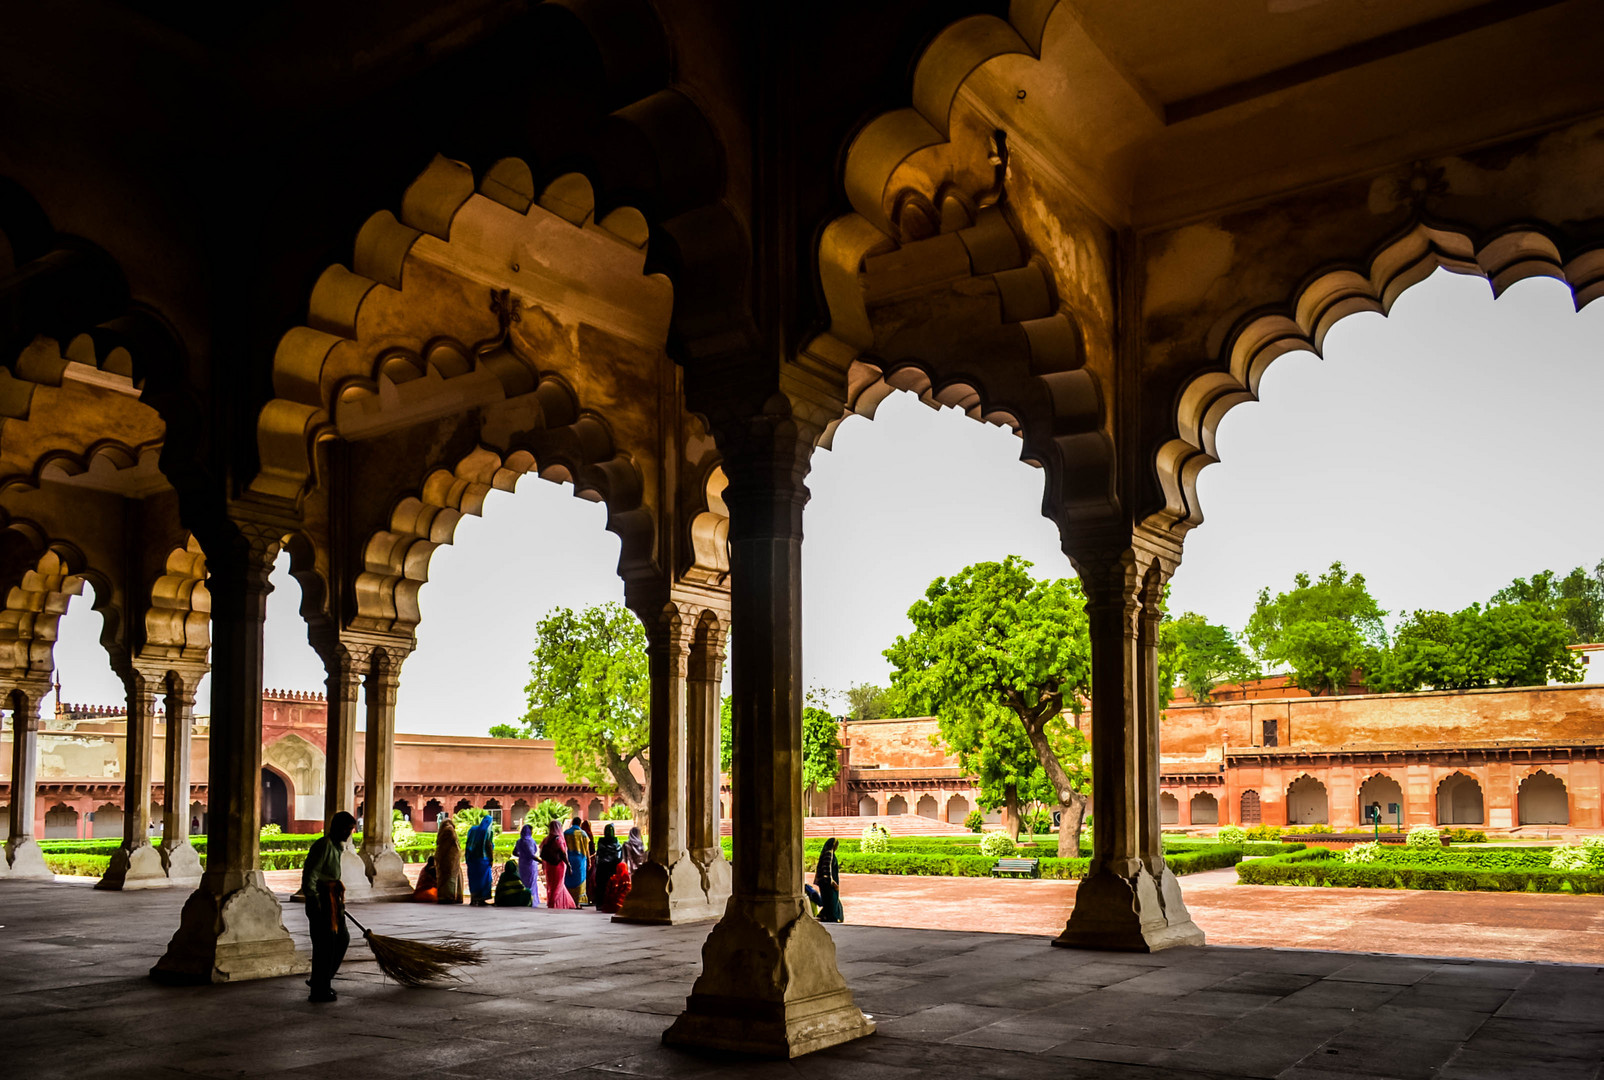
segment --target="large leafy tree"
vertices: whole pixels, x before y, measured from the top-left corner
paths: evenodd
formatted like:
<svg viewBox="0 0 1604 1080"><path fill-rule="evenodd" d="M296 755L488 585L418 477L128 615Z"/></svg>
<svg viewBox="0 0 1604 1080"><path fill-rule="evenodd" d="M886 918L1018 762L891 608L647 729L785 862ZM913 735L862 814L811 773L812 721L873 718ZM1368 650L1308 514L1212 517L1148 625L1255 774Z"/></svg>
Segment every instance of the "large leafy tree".
<svg viewBox="0 0 1604 1080"><path fill-rule="evenodd" d="M1551 680L1576 683L1582 676L1581 663L1567 646L1569 626L1557 612L1538 603L1523 602L1483 608L1478 604L1452 614L1417 610L1397 631L1392 647L1380 656L1369 678L1372 688L1385 691L1412 691L1427 687L1442 690L1542 685Z"/></svg>
<svg viewBox="0 0 1604 1080"><path fill-rule="evenodd" d="M1566 625L1568 644L1592 643L1604 640L1604 559L1590 572L1578 566L1562 578L1552 571L1544 571L1527 579L1518 578L1491 598L1490 606L1524 603L1532 603L1554 614Z"/></svg>
<svg viewBox="0 0 1604 1080"><path fill-rule="evenodd" d="M1090 690L1089 629L1079 582L1062 579L1042 582L1029 575L1030 562L1013 555L1003 561L974 564L949 578L937 578L907 613L914 627L884 653L893 666L892 687L936 716L942 739L981 784L981 802L991 808L1008 804L1016 821L1020 802L1039 801L1058 807L1063 814L1058 846L1060 855L1078 855L1090 781L1083 738L1064 712L1077 713Z"/></svg>
<svg viewBox="0 0 1604 1080"><path fill-rule="evenodd" d="M869 683L858 683L851 686L839 696L845 699L847 706L846 715L851 719L863 721L899 717L910 715L907 704L895 690Z"/></svg>
<svg viewBox="0 0 1604 1080"><path fill-rule="evenodd" d="M1161 646L1166 635L1173 641L1175 677L1166 685L1174 685L1177 680L1197 702L1206 703L1215 687L1225 682L1239 682L1258 676L1257 666L1232 633L1224 626L1209 623L1202 615L1187 612L1167 622L1161 630Z"/></svg>
<svg viewBox="0 0 1604 1080"><path fill-rule="evenodd" d="M570 782L589 784L602 794L617 792L641 821L648 812L648 783L636 777L635 765L649 778L649 676L644 628L630 611L612 602L575 612L566 608L553 610L536 626L536 640L526 692L528 710L520 726L497 725L490 734L504 737L547 738L554 742L557 762Z"/></svg>
<svg viewBox="0 0 1604 1080"><path fill-rule="evenodd" d="M1316 581L1303 572L1295 576L1295 587L1272 598L1267 587L1259 592L1256 608L1245 629L1246 640L1264 662L1290 670L1294 684L1314 695L1330 694L1347 686L1353 672L1373 665L1377 651L1385 646L1384 612L1370 595L1362 574L1348 575L1341 562L1336 562Z"/></svg>

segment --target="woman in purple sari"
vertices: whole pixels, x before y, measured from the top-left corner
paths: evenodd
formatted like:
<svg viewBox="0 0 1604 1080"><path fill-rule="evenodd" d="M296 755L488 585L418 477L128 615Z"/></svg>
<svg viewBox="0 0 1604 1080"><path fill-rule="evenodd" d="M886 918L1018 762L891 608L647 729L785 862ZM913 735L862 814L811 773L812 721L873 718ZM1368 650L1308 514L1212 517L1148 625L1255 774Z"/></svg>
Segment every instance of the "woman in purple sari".
<svg viewBox="0 0 1604 1080"><path fill-rule="evenodd" d="M535 866L539 860L538 847L532 837L532 826L526 821L521 830L520 837L512 851L517 861L518 876L530 893L532 900L532 906L540 906Z"/></svg>

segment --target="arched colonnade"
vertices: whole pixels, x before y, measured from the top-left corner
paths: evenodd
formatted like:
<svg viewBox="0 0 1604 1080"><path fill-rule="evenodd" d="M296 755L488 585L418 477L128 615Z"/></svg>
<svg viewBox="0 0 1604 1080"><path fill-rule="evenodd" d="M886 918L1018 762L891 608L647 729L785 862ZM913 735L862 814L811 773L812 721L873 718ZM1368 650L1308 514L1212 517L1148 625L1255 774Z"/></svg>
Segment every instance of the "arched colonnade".
<svg viewBox="0 0 1604 1080"><path fill-rule="evenodd" d="M1162 855L1157 640L1164 591L1202 514L1196 477L1218 458L1217 426L1280 354L1319 347L1343 315L1388 309L1402 290L1438 269L1484 276L1496 292L1533 275L1564 281L1581 306L1604 292L1596 144L1604 123L1591 23L1554 33L1541 63L1453 64L1414 51L1302 75L1160 94L1115 61L1069 5L1033 0L958 20L915 5L896 39L924 43L915 58L851 20L852 39L912 83L896 103L817 61L792 19L835 17L811 6L729 32L730 62L676 66L677 15L633 0L570 0L428 33L476 78L438 79L432 52L365 20L302 31L374 36L344 43L373 83L327 95L326 128L307 129L304 105L232 143L227 185L161 171L190 166L210 131L153 132L136 179L106 139L82 138L73 182L0 137L0 511L0 694L15 734L6 876L44 871L32 833L39 703L50 683L55 624L69 597L92 582L114 668L129 688L129 748L124 840L106 887L198 880L156 977L221 982L305 970L259 871L263 621L273 559L288 551L330 700L324 815L355 806L357 688L367 699L363 851L345 870L353 892L403 887L391 834L395 706L432 554L487 497L532 472L605 505L629 605L646 626L651 666L650 850L622 917L654 923L714 918L700 975L669 1042L791 1056L869 1033L823 930L803 903L801 556L809 461L847 415L868 415L894 389L1014 430L1085 591L1091 638L1092 863L1057 945L1148 950L1203 942ZM161 849L147 843L155 699L187 742L194 683L212 667L207 873L185 860L189 777L170 767ZM1175 816L1228 812L1254 790L1265 821L1287 818L1297 766L1177 798ZM718 847L718 692L728 640L733 666L732 862ZM1305 813L1358 814L1359 769L1348 779L1304 783ZM197 74L175 60L171 76L194 100L213 100L220 62ZM44 108L15 122L43 147L74 127ZM1482 782L1490 823L1515 814L1515 787ZM1553 785L1526 779L1530 815L1556 813ZM1403 784L1411 814L1434 798L1435 784L1412 774ZM409 124L373 123L361 110L394 106ZM1272 38L1294 22L1278 14L1251 29ZM751 94L748 69L788 92ZM95 109L92 79L71 101ZM119 104L138 87L98 88Z"/></svg>

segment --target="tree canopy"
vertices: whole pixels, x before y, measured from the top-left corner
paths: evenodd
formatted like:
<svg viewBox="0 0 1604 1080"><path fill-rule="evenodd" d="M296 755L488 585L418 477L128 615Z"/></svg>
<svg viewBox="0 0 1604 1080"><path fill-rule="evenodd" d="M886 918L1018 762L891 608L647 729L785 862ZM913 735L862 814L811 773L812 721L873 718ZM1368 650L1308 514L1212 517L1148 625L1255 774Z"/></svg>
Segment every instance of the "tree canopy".
<svg viewBox="0 0 1604 1080"><path fill-rule="evenodd" d="M902 695L895 690L869 683L857 683L836 695L846 700L846 717L859 721L904 717L917 714L917 710L911 708Z"/></svg>
<svg viewBox="0 0 1604 1080"><path fill-rule="evenodd" d="M1038 798L1064 810L1058 852L1077 855L1090 781L1084 738L1063 713L1077 713L1090 690L1090 641L1080 583L1065 579L1041 581L1030 576L1031 563L1014 555L1001 562L975 563L949 578L937 578L907 613L914 628L884 652L893 665L892 688L936 717L942 740L980 782L982 803L990 808L1008 804L1016 820L1018 804Z"/></svg>
<svg viewBox="0 0 1604 1080"><path fill-rule="evenodd" d="M1295 587L1272 598L1268 588L1261 589L1256 606L1244 632L1252 649L1265 663L1288 668L1294 684L1314 695L1330 694L1348 686L1353 673L1371 666L1377 650L1385 646L1384 612L1370 595L1362 574L1348 575L1341 562L1335 562L1315 581L1306 572L1295 576Z"/></svg>
<svg viewBox="0 0 1604 1080"><path fill-rule="evenodd" d="M496 725L490 734L505 737L553 739L557 763L571 782L589 784L602 794L617 792L642 821L647 812L647 782L636 777L633 766L638 762L642 775L648 776L650 684L644 628L630 611L612 602L576 612L567 608L555 609L538 623L529 681L525 689L528 709L520 726Z"/></svg>
<svg viewBox="0 0 1604 1080"><path fill-rule="evenodd" d="M1453 614L1416 610L1398 630L1391 648L1379 654L1367 681L1377 691L1413 691L1427 687L1442 690L1543 685L1550 681L1578 682L1583 674L1579 658L1567 648L1569 628L1559 613L1538 603L1528 602L1482 607L1476 604Z"/></svg>
<svg viewBox="0 0 1604 1080"><path fill-rule="evenodd" d="M1259 676L1258 667L1233 634L1224 626L1209 623L1201 614L1186 612L1161 626L1161 647L1167 643L1163 640L1167 635L1172 643L1174 676L1163 685L1174 685L1177 679L1198 703L1208 702L1215 687L1226 682L1239 682Z"/></svg>
<svg viewBox="0 0 1604 1080"><path fill-rule="evenodd" d="M1518 578L1491 598L1490 606L1520 603L1530 603L1554 614L1566 627L1568 645L1604 641L1604 560L1600 560L1591 573L1583 567L1577 567L1562 578L1553 571L1544 571L1526 579Z"/></svg>

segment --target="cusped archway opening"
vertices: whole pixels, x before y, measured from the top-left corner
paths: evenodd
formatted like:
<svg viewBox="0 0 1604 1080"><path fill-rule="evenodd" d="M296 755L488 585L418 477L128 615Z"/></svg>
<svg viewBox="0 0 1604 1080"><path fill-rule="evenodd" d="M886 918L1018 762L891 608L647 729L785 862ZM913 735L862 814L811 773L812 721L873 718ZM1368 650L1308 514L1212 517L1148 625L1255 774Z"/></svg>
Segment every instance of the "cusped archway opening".
<svg viewBox="0 0 1604 1080"><path fill-rule="evenodd" d="M1568 791L1565 784L1556 776L1543 770L1538 770L1523 780L1518 791L1518 812L1520 825L1537 824L1569 825L1570 819Z"/></svg>
<svg viewBox="0 0 1604 1080"><path fill-rule="evenodd" d="M1485 807L1482 787L1477 779L1462 772L1456 772L1445 778L1438 784L1436 801L1437 811L1437 823L1443 825L1480 825L1485 823Z"/></svg>
<svg viewBox="0 0 1604 1080"><path fill-rule="evenodd" d="M1358 794L1360 821L1366 824L1375 823L1393 825L1402 824L1404 797L1401 785L1389 775L1378 773L1365 781L1360 787Z"/></svg>
<svg viewBox="0 0 1604 1080"><path fill-rule="evenodd" d="M1239 824L1246 826L1259 825L1262 821L1262 811L1260 795L1255 789L1242 792L1239 802Z"/></svg>
<svg viewBox="0 0 1604 1080"><path fill-rule="evenodd" d="M962 795L954 795L948 799L946 810L945 821L950 824L963 824L970 813L972 809L968 800Z"/></svg>
<svg viewBox="0 0 1604 1080"><path fill-rule="evenodd" d="M1329 824L1329 809L1327 789L1321 781L1305 775L1293 781L1287 791L1287 820L1290 825Z"/></svg>
<svg viewBox="0 0 1604 1080"><path fill-rule="evenodd" d="M1174 825L1179 823L1179 801L1173 793L1164 790L1159 796L1159 819L1161 825Z"/></svg>
<svg viewBox="0 0 1604 1080"><path fill-rule="evenodd" d="M906 815L908 811L908 806L906 798L901 795L894 795L887 801L886 812L886 816L897 816Z"/></svg>
<svg viewBox="0 0 1604 1080"><path fill-rule="evenodd" d="M1215 825L1219 823L1219 806L1217 798L1211 793L1201 792L1194 795L1190 801L1191 825Z"/></svg>
<svg viewBox="0 0 1604 1080"><path fill-rule="evenodd" d="M876 801L872 796L864 795L860 797L858 804L858 812L859 816L871 817L879 815L879 809Z"/></svg>

